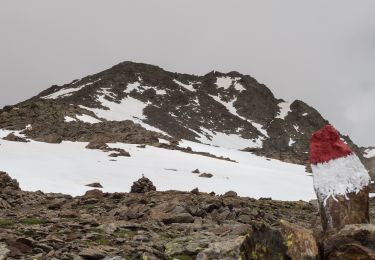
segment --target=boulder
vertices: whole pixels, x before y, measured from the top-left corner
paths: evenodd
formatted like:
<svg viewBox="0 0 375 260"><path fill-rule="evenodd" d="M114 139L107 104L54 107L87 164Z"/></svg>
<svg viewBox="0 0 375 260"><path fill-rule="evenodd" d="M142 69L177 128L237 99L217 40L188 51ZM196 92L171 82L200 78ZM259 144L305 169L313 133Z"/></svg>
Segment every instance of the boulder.
<svg viewBox="0 0 375 260"><path fill-rule="evenodd" d="M130 157L130 153L123 149L118 149L114 148L116 149L109 149L115 151L115 152L110 154L109 156L112 157L120 157L118 156L126 157Z"/></svg>
<svg viewBox="0 0 375 260"><path fill-rule="evenodd" d="M171 214L167 217L163 219L163 221L165 224L180 223L192 223L194 222L194 218L191 214L187 213L182 213L178 214Z"/></svg>
<svg viewBox="0 0 375 260"><path fill-rule="evenodd" d="M86 199L90 198L101 199L104 195L104 194L101 190L97 189L92 189L94 190L90 190L86 191L86 192L83 197Z"/></svg>
<svg viewBox="0 0 375 260"><path fill-rule="evenodd" d="M248 236L241 236L239 237L219 242L211 243L208 248L204 250L197 255L196 260L201 260L222 259L232 260L243 259L259 259L257 258L252 258L251 250L248 247L250 243Z"/></svg>
<svg viewBox="0 0 375 260"><path fill-rule="evenodd" d="M209 173L203 173L199 175L199 177L208 178L212 178L213 176L213 174Z"/></svg>
<svg viewBox="0 0 375 260"><path fill-rule="evenodd" d="M28 140L22 137L18 136L13 133L8 134L5 138L4 136L3 140L18 142L29 142Z"/></svg>
<svg viewBox="0 0 375 260"><path fill-rule="evenodd" d="M287 254L290 258L294 260L303 259L319 259L319 250L317 242L313 234L313 231L306 229L295 224L290 223L284 220L280 221L281 228L281 232L287 247Z"/></svg>
<svg viewBox="0 0 375 260"><path fill-rule="evenodd" d="M223 196L228 198L231 197L237 197L237 193L234 191L230 191L226 192Z"/></svg>
<svg viewBox="0 0 375 260"><path fill-rule="evenodd" d="M95 248L90 248L82 250L79 254L83 259L92 260L97 260L104 259L105 257L105 255L103 251L99 249Z"/></svg>
<svg viewBox="0 0 375 260"><path fill-rule="evenodd" d="M7 257L9 256L10 251L7 247L6 244L2 243L0 243L0 260L4 260L8 258Z"/></svg>
<svg viewBox="0 0 375 260"><path fill-rule="evenodd" d="M256 259L260 260L273 259L290 259L287 255L287 251L288 249L283 237L282 233L276 228L272 227L266 223L260 222L261 223L255 222L252 225L252 231L250 232L246 241L246 246L247 258L242 259Z"/></svg>
<svg viewBox="0 0 375 260"><path fill-rule="evenodd" d="M62 142L63 140L62 136L58 134L54 133L50 134L47 135L43 136L42 136L39 138L37 138L38 142L39 140L43 142L50 143L58 144Z"/></svg>
<svg viewBox="0 0 375 260"><path fill-rule="evenodd" d="M337 233L333 234L324 240L324 259L336 260L343 259L367 259L365 260L375 259L375 225L369 224L357 224L353 225L348 225L343 228Z"/></svg>
<svg viewBox="0 0 375 260"><path fill-rule="evenodd" d="M91 141L91 143L90 141L86 147L88 149L101 149L99 150L107 149L109 148L107 144L105 142L101 141Z"/></svg>

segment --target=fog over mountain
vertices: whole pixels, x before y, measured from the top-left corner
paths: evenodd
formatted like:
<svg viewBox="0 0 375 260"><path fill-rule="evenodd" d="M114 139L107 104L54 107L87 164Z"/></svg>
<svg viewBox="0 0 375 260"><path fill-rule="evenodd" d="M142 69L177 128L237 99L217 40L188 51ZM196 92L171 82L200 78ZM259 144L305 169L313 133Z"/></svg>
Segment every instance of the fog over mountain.
<svg viewBox="0 0 375 260"><path fill-rule="evenodd" d="M227 72L235 70L252 76L264 83L279 97L289 100L300 99L312 105L345 134L349 134L357 144L366 146L375 145L373 113L375 109L375 80L372 73L375 63L375 17L373 13L375 6L373 1L352 2L348 1L316 1L312 2L290 1L238 1L234 2L220 1L189 1L179 2L168 0L155 2L143 1L114 1L110 3L98 1L66 1L59 3L46 1L3 1L0 11L0 92L0 106L11 104L27 99L54 84L62 84L102 70L125 60L156 64L168 70L203 75L212 70Z"/></svg>

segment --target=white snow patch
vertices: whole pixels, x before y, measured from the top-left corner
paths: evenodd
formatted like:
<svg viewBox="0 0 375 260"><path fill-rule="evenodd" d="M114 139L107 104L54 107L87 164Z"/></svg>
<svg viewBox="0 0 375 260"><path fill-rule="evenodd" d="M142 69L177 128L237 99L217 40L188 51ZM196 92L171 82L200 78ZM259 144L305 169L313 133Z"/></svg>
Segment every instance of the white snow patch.
<svg viewBox="0 0 375 260"><path fill-rule="evenodd" d="M245 90L246 90L242 84L237 82L234 84L234 88L238 91L241 92Z"/></svg>
<svg viewBox="0 0 375 260"><path fill-rule="evenodd" d="M354 192L358 192L370 183L370 178L367 171L359 159L354 153L345 157L338 158L324 163L320 163L312 166L314 183L314 187L318 195L325 201L330 197L334 197L338 195L345 195Z"/></svg>
<svg viewBox="0 0 375 260"><path fill-rule="evenodd" d="M175 79L173 81L177 84L186 89L189 91L193 91L192 92L196 91L193 86L193 83L188 84L190 85L186 84L185 84Z"/></svg>
<svg viewBox="0 0 375 260"><path fill-rule="evenodd" d="M64 119L65 122L72 122L76 121L76 119L69 116L65 116Z"/></svg>
<svg viewBox="0 0 375 260"><path fill-rule="evenodd" d="M260 132L265 136L268 137L268 133L267 132L263 127L264 126L260 124L246 118L238 114L237 110L234 106L235 101L236 103L237 98L236 98L229 102L226 102L222 100L217 96L209 95L211 97L216 101L220 103L224 106L225 106L228 111L232 114L250 123Z"/></svg>
<svg viewBox="0 0 375 260"><path fill-rule="evenodd" d="M375 157L375 148L369 148L365 150L364 157L366 158L370 158Z"/></svg>
<svg viewBox="0 0 375 260"><path fill-rule="evenodd" d="M85 84L80 86L71 88L61 89L49 95L42 97L44 99L55 99L63 97L71 96L73 93L78 91L85 87L93 84L101 80L102 79L98 79L98 80L88 83Z"/></svg>
<svg viewBox="0 0 375 260"><path fill-rule="evenodd" d="M81 106L80 107L90 111L94 112L97 117L100 118L105 119L109 121L121 121L130 120L141 125L143 127L148 130L158 132L167 135L169 135L157 128L150 126L142 121L147 118L143 114L143 109L149 104L140 101L132 97L128 97L124 99L119 103L112 102L105 99L103 94L97 98L99 102L101 102L102 106L107 107L108 110L96 108L92 108Z"/></svg>
<svg viewBox="0 0 375 260"><path fill-rule="evenodd" d="M284 120L287 115L291 110L290 109L290 103L288 102L282 102L278 104L278 105L280 109L280 110L277 116L275 117L278 118L282 119Z"/></svg>
<svg viewBox="0 0 375 260"><path fill-rule="evenodd" d="M123 92L128 93L129 93L133 91L134 90L138 90L139 86L140 88L140 84L139 82L135 82L133 83L129 83L127 86L126 90Z"/></svg>
<svg viewBox="0 0 375 260"><path fill-rule="evenodd" d="M270 137L268 135L268 133L266 129L264 129L263 125L262 125L258 123L253 122L255 121L249 120L248 120L254 127L266 137Z"/></svg>
<svg viewBox="0 0 375 260"><path fill-rule="evenodd" d="M197 132L194 132L201 136L197 139L201 142L205 144L222 147L229 149L243 149L248 147L255 148L261 148L263 144L261 139L260 138L251 140L243 138L238 135L234 134L227 134L219 132L214 132L204 128L200 128L203 133L205 134L201 134ZM208 139L206 135L208 135Z"/></svg>
<svg viewBox="0 0 375 260"><path fill-rule="evenodd" d="M160 138L158 138L158 142L162 144L169 144L170 142L168 140Z"/></svg>
<svg viewBox="0 0 375 260"><path fill-rule="evenodd" d="M10 130L0 129L0 138L3 138L7 136L8 134L13 133L16 135L18 135L20 131L14 131Z"/></svg>
<svg viewBox="0 0 375 260"><path fill-rule="evenodd" d="M133 182L144 175L152 180L157 189L162 191L170 189L188 191L196 187L201 191L222 194L229 190L234 190L241 196L247 196L256 198L265 197L282 200L303 200L308 201L315 198L312 183L312 178L307 175L303 166L286 163L274 160L268 161L264 158L252 154L219 147L207 146L193 142L187 143L194 151L205 151L235 160L239 163L231 162L198 155L148 146L142 149L135 144L110 144L111 147L123 148L131 153L131 157L118 157L114 163L107 153L97 150L85 149L86 143L64 142L60 144L49 144L40 142L20 143L0 140L0 161L1 169L9 173L11 177L18 180L22 189L30 191L57 192L74 195L81 195L90 188L84 185L94 182L100 182L104 187L103 192L128 192ZM199 177L191 172L195 168L214 174L213 178L208 179ZM178 169L172 172L164 169Z"/></svg>
<svg viewBox="0 0 375 260"><path fill-rule="evenodd" d="M299 126L297 125L293 125L294 129L298 132L299 132Z"/></svg>
<svg viewBox="0 0 375 260"><path fill-rule="evenodd" d="M297 141L294 141L291 137L289 140L289 144L287 145L291 146Z"/></svg>
<svg viewBox="0 0 375 260"><path fill-rule="evenodd" d="M228 89L233 84L235 89L240 92L246 90L242 84L237 82L237 81L241 79L240 77L231 78L231 77L226 76L224 77L218 77L216 82L215 84L220 88Z"/></svg>
<svg viewBox="0 0 375 260"><path fill-rule="evenodd" d="M232 84L233 83L233 79L230 77L227 76L223 77L218 77L216 82L215 84L220 88L228 89Z"/></svg>
<svg viewBox="0 0 375 260"><path fill-rule="evenodd" d="M307 113L303 113L302 116L307 116L309 114Z"/></svg>
<svg viewBox="0 0 375 260"><path fill-rule="evenodd" d="M373 198L371 197L375 197L375 193L371 193L370 192L369 197Z"/></svg>
<svg viewBox="0 0 375 260"><path fill-rule="evenodd" d="M96 123L100 123L101 121L91 116L84 114L82 115L76 115L76 118L81 121L85 123L95 124Z"/></svg>
<svg viewBox="0 0 375 260"><path fill-rule="evenodd" d="M155 87L147 86L142 86L139 82L135 82L133 83L129 83L127 86L126 90L123 91L128 94L135 90L140 93L142 93L146 90L150 89L154 89L157 95L164 95L168 93L164 90L160 90Z"/></svg>

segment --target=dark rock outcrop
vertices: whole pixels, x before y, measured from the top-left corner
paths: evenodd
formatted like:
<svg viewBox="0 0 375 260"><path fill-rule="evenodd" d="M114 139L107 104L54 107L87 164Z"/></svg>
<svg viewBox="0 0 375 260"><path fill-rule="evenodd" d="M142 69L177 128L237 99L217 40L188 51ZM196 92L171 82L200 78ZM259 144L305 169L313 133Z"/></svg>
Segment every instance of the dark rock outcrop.
<svg viewBox="0 0 375 260"><path fill-rule="evenodd" d="M8 134L5 138L4 136L3 140L18 142L28 142L28 140L22 137L18 136L13 133Z"/></svg>
<svg viewBox="0 0 375 260"><path fill-rule="evenodd" d="M324 241L324 258L332 260L347 259L356 259L371 260L375 259L375 225L366 224L356 225L347 225L337 233L333 234Z"/></svg>
<svg viewBox="0 0 375 260"><path fill-rule="evenodd" d="M22 195L18 182L14 179L11 178L7 173L3 172L0 171L0 209L5 209L13 207L18 205L22 203Z"/></svg>

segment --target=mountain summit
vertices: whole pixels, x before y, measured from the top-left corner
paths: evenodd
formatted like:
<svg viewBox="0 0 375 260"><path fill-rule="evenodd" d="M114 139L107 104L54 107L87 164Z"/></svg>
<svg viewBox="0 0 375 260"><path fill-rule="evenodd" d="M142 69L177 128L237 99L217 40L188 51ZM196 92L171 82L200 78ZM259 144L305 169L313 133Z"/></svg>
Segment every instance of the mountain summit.
<svg viewBox="0 0 375 260"><path fill-rule="evenodd" d="M142 144L154 144L160 138L176 143L180 140L187 140L217 146L242 150L292 163L307 165L310 135L328 123L314 108L299 100L289 102L276 98L268 88L250 76L234 72L224 73L213 71L203 76L199 76L168 72L156 66L140 63L124 62L97 74L91 75L62 86L52 86L34 97L16 105L4 107L0 112L0 129L19 130L27 137L37 141L54 142L63 140L88 142L99 139L108 142L122 142ZM367 160L361 155L364 151L359 149L347 136L341 136L350 147L360 155L361 160Z"/></svg>

